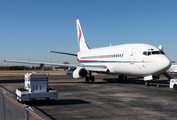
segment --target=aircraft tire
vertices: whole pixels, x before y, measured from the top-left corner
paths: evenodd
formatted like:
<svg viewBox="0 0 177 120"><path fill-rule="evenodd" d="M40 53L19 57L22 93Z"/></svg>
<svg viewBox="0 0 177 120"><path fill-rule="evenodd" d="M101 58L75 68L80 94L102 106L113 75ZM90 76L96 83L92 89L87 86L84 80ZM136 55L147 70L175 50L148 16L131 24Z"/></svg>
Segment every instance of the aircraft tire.
<svg viewBox="0 0 177 120"><path fill-rule="evenodd" d="M150 86L150 81L145 81L145 86Z"/></svg>
<svg viewBox="0 0 177 120"><path fill-rule="evenodd" d="M174 84L173 87L174 90L177 90L177 84Z"/></svg>
<svg viewBox="0 0 177 120"><path fill-rule="evenodd" d="M87 75L85 78L85 82L88 83L89 83L89 77Z"/></svg>
<svg viewBox="0 0 177 120"><path fill-rule="evenodd" d="M123 76L119 75L118 78L118 82L121 83L122 83L123 79Z"/></svg>
<svg viewBox="0 0 177 120"><path fill-rule="evenodd" d="M126 82L127 82L127 76L120 75L119 77L118 75L118 81L119 83Z"/></svg>
<svg viewBox="0 0 177 120"><path fill-rule="evenodd" d="M123 78L123 82L125 82L126 84L127 80L127 76L124 76Z"/></svg>
<svg viewBox="0 0 177 120"><path fill-rule="evenodd" d="M94 83L95 82L95 78L96 77L92 76L91 76L90 80L91 78L91 83Z"/></svg>

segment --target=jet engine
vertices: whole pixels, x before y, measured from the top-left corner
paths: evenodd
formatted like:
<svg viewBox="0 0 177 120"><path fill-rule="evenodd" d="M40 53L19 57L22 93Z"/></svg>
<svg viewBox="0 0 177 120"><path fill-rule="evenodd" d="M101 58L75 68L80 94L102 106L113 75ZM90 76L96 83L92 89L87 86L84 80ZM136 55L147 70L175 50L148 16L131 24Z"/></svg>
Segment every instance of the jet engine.
<svg viewBox="0 0 177 120"><path fill-rule="evenodd" d="M67 70L66 69L66 74L69 76L71 76L76 79L81 78L79 77L83 77L83 78L87 76L87 70L86 72L85 68L78 67L74 70L70 68Z"/></svg>

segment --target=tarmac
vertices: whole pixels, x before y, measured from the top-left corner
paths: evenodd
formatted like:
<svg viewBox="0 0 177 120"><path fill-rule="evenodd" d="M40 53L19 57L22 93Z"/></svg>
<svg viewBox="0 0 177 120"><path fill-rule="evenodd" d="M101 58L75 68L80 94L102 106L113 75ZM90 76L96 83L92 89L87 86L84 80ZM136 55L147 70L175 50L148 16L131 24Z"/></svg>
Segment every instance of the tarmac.
<svg viewBox="0 0 177 120"><path fill-rule="evenodd" d="M138 80L132 77L128 77L127 83L117 83L117 76L111 75L95 75L95 83L85 83L85 79L73 79L65 75L50 75L49 78L49 86L54 89L58 90L58 100L56 100L55 104L51 104L50 102L46 102L44 99L40 99L27 103L35 112L47 120L67 120L72 119L79 120L77 119L86 120L128 120L132 119L141 120L150 120L148 119L157 120L177 120L177 91L168 87L145 86L143 80ZM24 85L24 76L0 76L0 89L6 92L6 94L16 100L15 94L14 93L16 88L23 87ZM161 75L161 79L153 81L153 83L157 83L170 84L166 77L162 76ZM177 74L172 76L177 79Z"/></svg>

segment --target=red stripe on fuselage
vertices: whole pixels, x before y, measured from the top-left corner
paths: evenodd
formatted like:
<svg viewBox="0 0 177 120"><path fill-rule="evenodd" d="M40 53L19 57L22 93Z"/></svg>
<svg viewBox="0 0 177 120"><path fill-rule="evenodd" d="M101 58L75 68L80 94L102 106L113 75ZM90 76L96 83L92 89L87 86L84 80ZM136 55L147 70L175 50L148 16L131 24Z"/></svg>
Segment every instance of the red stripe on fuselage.
<svg viewBox="0 0 177 120"><path fill-rule="evenodd" d="M133 63L131 62L138 63L142 63L142 61L113 61L99 60L82 60L76 59L80 62L111 62L109 63L113 62L122 63L120 62L127 63Z"/></svg>

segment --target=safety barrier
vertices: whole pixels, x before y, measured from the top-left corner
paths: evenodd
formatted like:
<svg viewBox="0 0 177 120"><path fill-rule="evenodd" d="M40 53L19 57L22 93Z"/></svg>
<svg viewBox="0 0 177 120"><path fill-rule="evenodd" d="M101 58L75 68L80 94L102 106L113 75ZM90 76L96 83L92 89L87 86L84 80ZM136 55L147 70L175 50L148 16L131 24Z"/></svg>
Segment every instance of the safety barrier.
<svg viewBox="0 0 177 120"><path fill-rule="evenodd" d="M0 120L46 120L35 113L35 112L28 108L24 105L16 101L8 96L0 89Z"/></svg>

